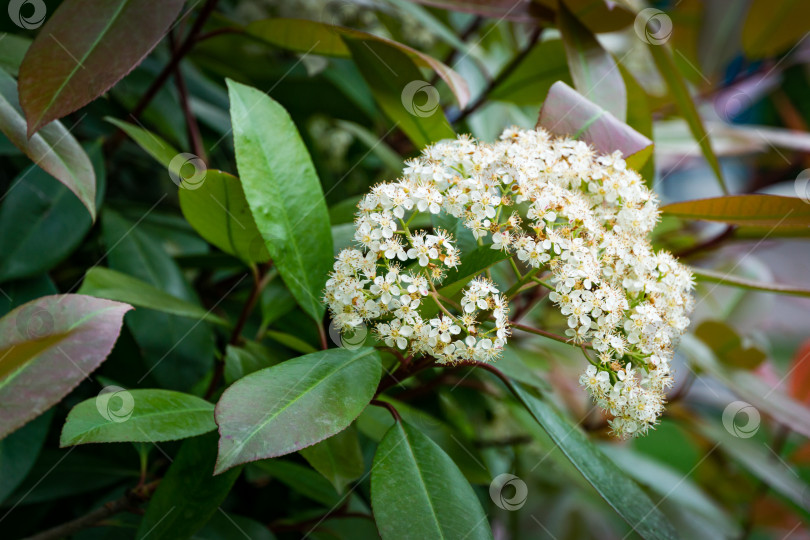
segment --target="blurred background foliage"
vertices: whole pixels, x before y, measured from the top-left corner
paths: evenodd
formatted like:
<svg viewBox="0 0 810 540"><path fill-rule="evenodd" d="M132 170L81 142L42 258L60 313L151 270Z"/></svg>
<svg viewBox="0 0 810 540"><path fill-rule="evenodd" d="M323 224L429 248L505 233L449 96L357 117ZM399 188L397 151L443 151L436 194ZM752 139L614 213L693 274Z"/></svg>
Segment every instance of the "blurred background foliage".
<svg viewBox="0 0 810 540"><path fill-rule="evenodd" d="M167 37L111 89L61 120L86 151L95 170L97 220L93 223L83 203L0 134L0 313L46 294L77 292L88 269L100 266L131 276L197 308L236 321L252 292L245 263L208 243L180 209L184 202L166 169L116 128L121 121L159 136L170 147L199 156L209 168L236 173L226 78L258 88L283 105L292 117L313 160L327 202L336 252L350 241L355 203L375 182L397 178L404 160L430 141L460 132L491 141L506 125L533 126L554 82L563 81L656 143L641 170L664 204L720 196L727 192L783 195L808 201L810 170L810 3L800 0L685 0L651 3L592 0L483 1L331 0L223 1L184 4ZM677 382L661 425L646 437L620 443L608 437L605 420L576 382L583 363L577 349L536 336L515 336L499 368L515 379L541 389L602 452L646 491L683 538L808 538L810 510L810 365L807 224L789 226L766 219L737 222L689 207L662 217L653 242L707 273L697 286L698 309L675 364ZM227 384L250 372L319 349L318 329L270 268L267 283L245 324L244 339L230 343L221 326L157 309L139 309L127 315L120 338L104 365L49 412L0 441L0 528L3 538L23 537L78 517L163 474L178 457L179 442L59 446L60 431L71 408L111 384L127 388L167 388L204 397L221 362ZM545 431L517 403L503 399L503 389L489 374L463 368L427 371L388 392L404 419L437 442L463 472L486 510L496 538L628 538L636 535L575 469ZM175 535L196 538L375 538L378 534L370 515L369 472L374 449L391 420L385 409L369 407L336 444L339 461L331 471L315 457L297 454L247 465L221 500L220 511ZM388 58L438 91L441 109L423 117L399 107L400 90L387 87L388 73L373 71L368 36L346 33L300 20L350 28L403 44L453 69L468 88L452 88L423 60L398 46L378 45ZM14 78L37 32L0 15L0 68ZM120 512L72 536L78 539L143 537L145 513ZM510 512L487 493L493 476L511 472L528 485L525 505ZM597 80L592 94L585 91L576 51L618 66L618 86ZM209 434L183 450L189 478L211 468L213 440ZM542 329L565 325L546 299L523 317ZM724 411L738 400L754 407L739 418L724 422ZM637 13L646 8L661 10L652 23L639 25ZM743 287L715 282L730 273ZM92 20L94 2L87 0L84 15ZM47 0L48 17L62 2ZM788 296L761 290L783 287Z"/></svg>

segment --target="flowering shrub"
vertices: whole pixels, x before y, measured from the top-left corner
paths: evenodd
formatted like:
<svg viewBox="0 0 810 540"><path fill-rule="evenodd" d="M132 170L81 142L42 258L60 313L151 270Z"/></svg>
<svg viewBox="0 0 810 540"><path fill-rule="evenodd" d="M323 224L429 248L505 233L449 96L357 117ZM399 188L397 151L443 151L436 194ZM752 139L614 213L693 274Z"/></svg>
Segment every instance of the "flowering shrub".
<svg viewBox="0 0 810 540"><path fill-rule="evenodd" d="M467 136L429 146L420 157L408 162L400 181L378 184L360 201L355 222L357 247L344 249L338 256L324 294L336 326L347 332L368 321L382 341L411 355L433 355L441 364L494 361L501 353L510 333L508 299L491 279L480 275L469 283L458 305L438 294L437 287L462 259L451 234L442 229L410 231L409 226L419 213L446 213L461 221L481 245L504 251L529 268L529 275L540 285L552 289L549 297L567 317L569 340L581 346L590 364L580 380L600 406L614 417L609 423L618 436L644 434L662 412L665 389L672 385L670 365L674 345L689 323L693 282L690 272L667 252L654 253L647 237L658 219L658 201L637 172L628 169L620 153L597 155L584 141L553 137L545 131L508 128L494 144L481 143ZM423 318L419 308L429 296L442 312L435 318Z"/></svg>

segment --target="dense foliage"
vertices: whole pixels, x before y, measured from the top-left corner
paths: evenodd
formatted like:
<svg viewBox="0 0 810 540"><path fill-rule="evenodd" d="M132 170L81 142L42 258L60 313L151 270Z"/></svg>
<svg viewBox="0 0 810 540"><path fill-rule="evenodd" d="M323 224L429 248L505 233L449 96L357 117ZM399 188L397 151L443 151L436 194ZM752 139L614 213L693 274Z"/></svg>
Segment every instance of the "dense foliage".
<svg viewBox="0 0 810 540"><path fill-rule="evenodd" d="M810 224L810 39L810 4L799 1L506 0L493 2L446 0L205 0L10 0L0 26L0 503L1 538L271 539L276 538L802 538L810 534L810 299L806 278Z"/></svg>

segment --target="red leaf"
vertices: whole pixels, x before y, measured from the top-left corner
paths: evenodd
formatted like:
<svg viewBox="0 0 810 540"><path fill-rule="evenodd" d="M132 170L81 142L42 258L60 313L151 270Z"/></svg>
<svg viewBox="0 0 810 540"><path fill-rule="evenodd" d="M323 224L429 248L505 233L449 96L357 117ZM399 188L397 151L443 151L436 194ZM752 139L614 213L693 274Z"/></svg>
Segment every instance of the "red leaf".
<svg viewBox="0 0 810 540"><path fill-rule="evenodd" d="M789 392L792 397L803 404L810 406L810 339L807 339L800 347L795 356L791 369L790 369L788 382L789 386Z"/></svg>
<svg viewBox="0 0 810 540"><path fill-rule="evenodd" d="M103 94L141 62L163 37L181 9L184 0L164 0L157 2L146 0L66 0L48 20L26 53L19 71L19 90L20 102L28 120L28 137L45 124L77 110Z"/></svg>
<svg viewBox="0 0 810 540"><path fill-rule="evenodd" d="M44 296L14 309L0 320L0 439L37 417L62 399L105 360L112 349L120 332L124 314L132 308L127 304L76 294Z"/></svg>

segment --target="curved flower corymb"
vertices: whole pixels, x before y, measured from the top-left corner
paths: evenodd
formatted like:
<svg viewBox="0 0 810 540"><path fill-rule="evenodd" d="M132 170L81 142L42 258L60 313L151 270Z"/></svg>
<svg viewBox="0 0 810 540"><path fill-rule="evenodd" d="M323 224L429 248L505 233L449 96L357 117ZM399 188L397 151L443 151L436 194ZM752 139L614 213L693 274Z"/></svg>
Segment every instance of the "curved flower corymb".
<svg viewBox="0 0 810 540"><path fill-rule="evenodd" d="M667 252L654 252L647 237L658 219L658 200L635 171L627 168L620 154L597 155L586 143L566 138L554 138L544 131L508 128L496 143L485 144L466 136L428 146L419 158L407 162L400 181L378 184L360 202L355 222L357 247L344 249L338 256L324 292L335 325L344 332L369 322L383 342L414 355L432 355L441 363L496 360L510 336L508 300L493 281L481 274L464 288L459 304L440 295L437 289L448 271L459 266L462 255L453 236L443 229L410 230L418 213L447 214L459 219L479 244L503 251L529 268L532 279L553 289L549 296L567 318L566 334L575 345L589 342L596 354L580 380L600 406L611 414L610 426L618 436L641 435L655 424L663 409L666 388L672 384L670 362L676 342L689 324L688 315L693 308L691 272ZM437 317L423 317L422 302L429 295L441 308Z"/></svg>

